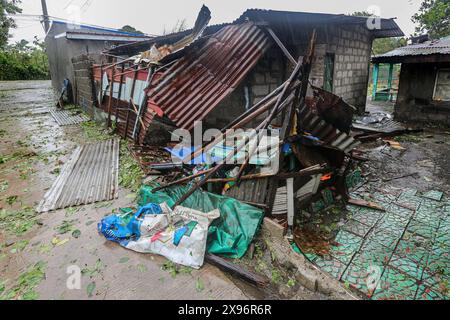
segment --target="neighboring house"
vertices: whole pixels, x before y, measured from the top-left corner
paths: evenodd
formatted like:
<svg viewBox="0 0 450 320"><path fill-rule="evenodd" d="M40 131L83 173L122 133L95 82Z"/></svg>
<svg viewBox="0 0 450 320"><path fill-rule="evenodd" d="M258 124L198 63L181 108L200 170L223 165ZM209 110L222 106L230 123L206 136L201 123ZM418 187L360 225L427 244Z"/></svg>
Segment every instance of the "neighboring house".
<svg viewBox="0 0 450 320"><path fill-rule="evenodd" d="M400 120L441 123L450 125L450 38L448 37L440 40L428 41L419 44L415 44L400 48L379 56L374 57L372 61L376 66L380 64L401 64L401 69L398 95L395 107L395 116Z"/></svg>
<svg viewBox="0 0 450 320"><path fill-rule="evenodd" d="M52 85L55 91L59 93L63 86L64 79L69 79L72 84L74 93L76 93L75 72L71 59L82 54L90 54L93 58L95 53L99 55L104 51L118 45L145 40L151 38L148 36L124 32L114 29L85 25L73 24L56 20L52 20L50 29L45 39L47 55L48 55Z"/></svg>

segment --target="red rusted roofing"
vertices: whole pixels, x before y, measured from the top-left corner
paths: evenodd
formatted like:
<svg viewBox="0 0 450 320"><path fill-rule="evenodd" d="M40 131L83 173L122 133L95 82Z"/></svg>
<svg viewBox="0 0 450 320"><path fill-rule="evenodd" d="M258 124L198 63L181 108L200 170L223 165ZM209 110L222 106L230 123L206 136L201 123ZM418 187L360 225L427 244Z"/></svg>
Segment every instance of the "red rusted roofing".
<svg viewBox="0 0 450 320"><path fill-rule="evenodd" d="M163 73L161 77L152 84L149 91L150 101L161 108L167 116L181 128L192 130L195 121L200 121L237 87L271 45L271 41L261 29L252 23L243 23L245 24L227 26L212 36L202 45L198 48L193 45L191 50L187 51L185 56Z"/></svg>

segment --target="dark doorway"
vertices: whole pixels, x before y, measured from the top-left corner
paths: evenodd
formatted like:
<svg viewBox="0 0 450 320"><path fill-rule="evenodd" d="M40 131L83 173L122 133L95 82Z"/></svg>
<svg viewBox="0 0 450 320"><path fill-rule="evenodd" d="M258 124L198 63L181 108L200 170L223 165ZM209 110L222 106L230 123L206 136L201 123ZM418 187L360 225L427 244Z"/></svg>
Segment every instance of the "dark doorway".
<svg viewBox="0 0 450 320"><path fill-rule="evenodd" d="M324 64L325 62L324 80L323 89L329 91L329 92L333 92L334 74L335 54L333 53L327 53L326 52Z"/></svg>

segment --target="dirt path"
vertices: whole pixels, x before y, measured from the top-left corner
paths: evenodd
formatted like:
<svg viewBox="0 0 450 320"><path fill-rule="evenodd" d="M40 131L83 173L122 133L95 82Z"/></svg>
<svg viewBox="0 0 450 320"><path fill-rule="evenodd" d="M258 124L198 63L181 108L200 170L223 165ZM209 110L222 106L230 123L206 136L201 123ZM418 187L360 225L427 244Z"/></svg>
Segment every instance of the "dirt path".
<svg viewBox="0 0 450 320"><path fill-rule="evenodd" d="M42 214L37 217L33 210L59 174L59 170L79 143L86 142L89 138L80 126L59 127L48 112L53 100L49 82L2 82L0 88L0 298L15 299L181 299L242 299L265 298L265 294L242 283L234 281L213 266L205 265L200 271L181 269L176 273L174 266L162 258L150 255L141 255L124 249L105 240L97 231L97 223L115 209L134 205L134 198L130 191L120 187L119 200ZM82 270L81 289L70 290L67 286L68 270L71 266Z"/></svg>

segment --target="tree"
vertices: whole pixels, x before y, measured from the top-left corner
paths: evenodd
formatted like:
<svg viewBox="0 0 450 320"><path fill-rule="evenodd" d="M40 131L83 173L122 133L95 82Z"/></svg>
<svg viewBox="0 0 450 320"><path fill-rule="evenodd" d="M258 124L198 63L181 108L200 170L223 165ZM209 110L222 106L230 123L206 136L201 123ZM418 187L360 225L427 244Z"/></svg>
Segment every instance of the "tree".
<svg viewBox="0 0 450 320"><path fill-rule="evenodd" d="M421 5L419 12L412 17L412 22L419 24L416 28L416 35L427 33L433 39L438 39L450 35L450 0L424 0Z"/></svg>
<svg viewBox="0 0 450 320"><path fill-rule="evenodd" d="M118 30L130 33L140 34L144 34L144 33L140 31L129 25L126 25L124 26L120 29Z"/></svg>
<svg viewBox="0 0 450 320"><path fill-rule="evenodd" d="M18 6L22 0L0 0L0 49L4 49L7 44L10 37L10 29L16 27L15 20L7 15L20 13L23 11Z"/></svg>
<svg viewBox="0 0 450 320"><path fill-rule="evenodd" d="M401 38L387 38L375 39L373 42L372 50L374 55L380 55L393 50L397 48L402 47L407 45L407 38L403 38L399 37Z"/></svg>

